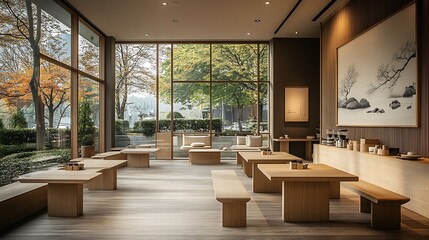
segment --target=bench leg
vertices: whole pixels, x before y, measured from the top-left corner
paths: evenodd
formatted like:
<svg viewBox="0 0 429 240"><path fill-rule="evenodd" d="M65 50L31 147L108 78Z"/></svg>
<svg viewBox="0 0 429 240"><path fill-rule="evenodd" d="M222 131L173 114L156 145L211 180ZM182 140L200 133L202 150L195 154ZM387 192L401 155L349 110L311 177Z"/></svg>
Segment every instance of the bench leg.
<svg viewBox="0 0 429 240"><path fill-rule="evenodd" d="M252 177L252 167L253 167L252 163L250 163L244 160L242 160L242 162L243 170L247 177Z"/></svg>
<svg viewBox="0 0 429 240"><path fill-rule="evenodd" d="M246 219L247 215L246 210L246 202L229 202L227 203L223 203L222 218L222 226L225 227L246 227Z"/></svg>
<svg viewBox="0 0 429 240"><path fill-rule="evenodd" d="M371 206L372 210L371 219L371 227L375 229L400 229L401 225L401 206L397 204L392 204L372 203Z"/></svg>
<svg viewBox="0 0 429 240"><path fill-rule="evenodd" d="M239 154L237 151L236 156L237 165L242 165L243 160L240 154Z"/></svg>
<svg viewBox="0 0 429 240"><path fill-rule="evenodd" d="M360 212L363 213L371 213L371 206L372 202L369 200L361 196L360 197Z"/></svg>

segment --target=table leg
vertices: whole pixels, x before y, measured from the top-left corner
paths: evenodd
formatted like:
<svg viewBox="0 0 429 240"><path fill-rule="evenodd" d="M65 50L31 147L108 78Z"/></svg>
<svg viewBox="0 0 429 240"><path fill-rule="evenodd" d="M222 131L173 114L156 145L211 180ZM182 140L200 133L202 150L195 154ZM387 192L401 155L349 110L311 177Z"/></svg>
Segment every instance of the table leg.
<svg viewBox="0 0 429 240"><path fill-rule="evenodd" d="M251 177L252 177L252 163L246 162L248 161L243 160L242 162L243 166L243 169L246 175L246 176Z"/></svg>
<svg viewBox="0 0 429 240"><path fill-rule="evenodd" d="M89 190L113 190L117 189L117 169L115 168L113 169L105 169L102 171L102 175L99 176L94 179L87 184Z"/></svg>
<svg viewBox="0 0 429 240"><path fill-rule="evenodd" d="M282 216L284 221L329 221L329 194L330 196L329 182L283 182L282 203Z"/></svg>
<svg viewBox="0 0 429 240"><path fill-rule="evenodd" d="M330 183L329 181L330 191L330 198L333 199L340 199L340 181L331 181Z"/></svg>
<svg viewBox="0 0 429 240"><path fill-rule="evenodd" d="M281 141L280 144L280 152L284 152L289 153L289 141Z"/></svg>
<svg viewBox="0 0 429 240"><path fill-rule="evenodd" d="M128 154L127 157L128 161L127 163L128 167L143 168L148 168L149 166L149 154Z"/></svg>
<svg viewBox="0 0 429 240"><path fill-rule="evenodd" d="M282 192L282 182L278 181L272 181L267 178L259 169L257 166L258 165L257 163L253 163L253 177L252 182L253 192L258 193L278 193Z"/></svg>
<svg viewBox="0 0 429 240"><path fill-rule="evenodd" d="M55 217L75 217L79 216L83 214L83 184L66 184L48 183L48 216Z"/></svg>
<svg viewBox="0 0 429 240"><path fill-rule="evenodd" d="M305 159L308 160L312 161L312 143L313 145L312 141L307 141L306 144L306 151L305 155L306 153Z"/></svg>

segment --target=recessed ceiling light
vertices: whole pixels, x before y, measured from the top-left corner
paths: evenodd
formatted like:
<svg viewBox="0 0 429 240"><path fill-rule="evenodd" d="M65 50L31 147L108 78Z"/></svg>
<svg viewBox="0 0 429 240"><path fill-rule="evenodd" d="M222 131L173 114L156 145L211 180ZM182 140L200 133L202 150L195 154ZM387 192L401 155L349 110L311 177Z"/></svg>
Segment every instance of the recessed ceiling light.
<svg viewBox="0 0 429 240"><path fill-rule="evenodd" d="M298 34L300 33L297 31L295 31L296 36Z"/></svg>
<svg viewBox="0 0 429 240"><path fill-rule="evenodd" d="M145 33L145 36L149 36L149 33Z"/></svg>
<svg viewBox="0 0 429 240"><path fill-rule="evenodd" d="M169 4L166 2L162 2L162 3L163 6L167 6Z"/></svg>
<svg viewBox="0 0 429 240"><path fill-rule="evenodd" d="M265 5L270 5L272 3L269 1L265 1Z"/></svg>
<svg viewBox="0 0 429 240"><path fill-rule="evenodd" d="M246 34L249 36L252 34L249 32Z"/></svg>
<svg viewBox="0 0 429 240"><path fill-rule="evenodd" d="M256 19L253 21L257 22L261 22L261 20L260 19Z"/></svg>
<svg viewBox="0 0 429 240"><path fill-rule="evenodd" d="M179 21L180 20L176 19L171 20L176 23L179 22Z"/></svg>

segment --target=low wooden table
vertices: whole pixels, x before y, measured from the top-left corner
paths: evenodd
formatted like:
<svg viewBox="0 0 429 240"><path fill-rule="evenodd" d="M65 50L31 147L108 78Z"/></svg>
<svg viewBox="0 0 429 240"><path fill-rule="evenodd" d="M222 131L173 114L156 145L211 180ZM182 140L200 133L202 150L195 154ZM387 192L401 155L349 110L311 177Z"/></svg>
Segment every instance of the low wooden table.
<svg viewBox="0 0 429 240"><path fill-rule="evenodd" d="M289 169L289 166L285 164L259 164L258 167L263 174L271 181L282 181L282 216L284 221L329 221L330 182L335 181L358 181L358 177L348 173L323 164L310 164L307 169L297 170L299 169Z"/></svg>
<svg viewBox="0 0 429 240"><path fill-rule="evenodd" d="M298 138L286 138L284 139L273 139L273 141L281 143L280 144L280 151L283 152L289 152L289 142L305 142L306 144L306 151L305 156L306 160L312 160L312 148L313 142L317 142L321 141L318 139Z"/></svg>
<svg viewBox="0 0 429 240"><path fill-rule="evenodd" d="M124 149L120 152L127 155L128 165L127 163L128 167L133 167L140 168L138 167L144 168L148 168L149 166L149 154L157 152L160 149L156 148L130 148L128 149Z"/></svg>
<svg viewBox="0 0 429 240"><path fill-rule="evenodd" d="M88 189L93 190L113 190L117 189L117 169L127 165L127 160L104 160L90 159L86 159L78 162L84 164L84 169L94 169L103 174L97 177L91 181L87 184Z"/></svg>
<svg viewBox="0 0 429 240"><path fill-rule="evenodd" d="M253 192L258 193L278 192L282 192L282 183L270 181L264 174L262 174L258 167L257 168L258 164L287 164L291 161L296 160L303 160L298 157L288 153L282 152L274 152L270 155L263 155L259 152L241 152L240 155L243 160L243 165L244 171L248 177L252 177L252 184ZM250 172L250 176L248 175Z"/></svg>
<svg viewBox="0 0 429 240"><path fill-rule="evenodd" d="M48 216L61 217L76 217L83 214L83 185L89 182L93 179L101 175L102 174L96 171L100 169L89 169L85 170L73 171L59 170L39 171L24 175L18 178L18 181L25 183L48 183Z"/></svg>
<svg viewBox="0 0 429 240"><path fill-rule="evenodd" d="M193 164L205 165L216 164L220 164L221 152L223 152L223 150L215 149L191 149L187 152L189 152L189 161Z"/></svg>

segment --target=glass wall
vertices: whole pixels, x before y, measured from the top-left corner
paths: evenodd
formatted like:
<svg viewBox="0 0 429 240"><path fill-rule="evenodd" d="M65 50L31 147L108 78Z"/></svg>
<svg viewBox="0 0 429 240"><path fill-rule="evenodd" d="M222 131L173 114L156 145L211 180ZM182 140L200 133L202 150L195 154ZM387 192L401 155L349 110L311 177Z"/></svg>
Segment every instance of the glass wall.
<svg viewBox="0 0 429 240"><path fill-rule="evenodd" d="M218 44L205 43L199 44L125 44L117 44L116 81L116 146L121 147L131 144L141 144L136 138L149 138L155 131L155 145L162 149L161 158L173 158L187 157L187 152L180 150L183 134L192 135L211 135L213 148L220 148L229 147L236 144L236 135L260 134L264 136L264 144L267 145L268 129L268 44L252 43ZM143 97L151 92L150 85L154 89L152 97L158 104L154 124L145 123L145 118L141 123L151 131L144 132L145 127L137 129L131 118L127 120L125 115L120 114L123 108L134 103L130 98ZM139 75L145 63L157 60L158 68L153 68L155 82L151 82ZM138 53L137 48L152 48L158 48L158 52ZM123 57L132 45L134 49L130 57L124 58L131 62L124 62ZM144 87L138 91L132 91L139 85ZM229 152L226 156L235 157L235 153ZM147 99L144 104L150 105L151 100ZM127 76L126 82L123 76Z"/></svg>
<svg viewBox="0 0 429 240"><path fill-rule="evenodd" d="M17 176L28 172L55 166L69 160L72 156L77 157L78 148L72 149L73 143L77 144L77 126L73 125L71 113L74 105L77 109L78 99L72 100L74 96L83 95L73 91L73 80L77 86L78 74L83 74L87 79L82 81L97 83L89 89L98 97L100 88L99 83L103 82L99 73L101 51L99 45L102 39L99 34L92 30L93 41L86 44L72 43L72 32L79 32L81 37L87 39L88 29L79 29L79 25L90 26L82 21L78 24L73 24L73 19L78 19L78 15L57 2L53 0L42 1L38 0L31 1L31 9L26 7L26 1L20 0L0 1L0 129L0 185L8 184ZM92 98L93 110L99 114L99 98ZM72 47L73 45L81 47L74 53ZM94 116L95 121L100 121L99 116ZM77 59L76 64L72 62L73 56ZM29 18L33 20L33 26L30 26ZM86 87L84 93L89 93ZM82 68L77 65L78 61Z"/></svg>

